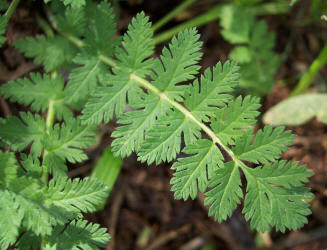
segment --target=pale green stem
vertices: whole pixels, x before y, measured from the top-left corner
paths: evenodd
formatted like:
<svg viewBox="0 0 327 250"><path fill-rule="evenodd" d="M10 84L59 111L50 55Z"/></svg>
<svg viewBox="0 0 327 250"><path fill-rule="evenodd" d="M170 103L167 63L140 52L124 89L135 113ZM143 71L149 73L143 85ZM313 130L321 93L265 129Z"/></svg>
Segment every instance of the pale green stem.
<svg viewBox="0 0 327 250"><path fill-rule="evenodd" d="M61 35L74 44L79 48L83 47L84 46L84 42L80 39L68 33L63 32L58 28L57 21L54 15L47 9L45 11L50 22L53 28Z"/></svg>
<svg viewBox="0 0 327 250"><path fill-rule="evenodd" d="M46 119L46 132L49 133L49 129L52 127L54 119L55 113L55 111L54 106L55 102L54 100L50 100L49 105L48 111Z"/></svg>
<svg viewBox="0 0 327 250"><path fill-rule="evenodd" d="M54 100L50 100L47 114L46 119L46 133L49 134L49 131L53 124L55 115L55 107L54 109L55 102ZM46 167L43 163L43 168L42 177L41 177L43 182L46 184L48 183L48 172L47 165ZM47 156L48 152L47 150L44 150L43 157L44 160L46 156Z"/></svg>
<svg viewBox="0 0 327 250"><path fill-rule="evenodd" d="M176 16L185 9L191 5L198 0L186 0L181 3L181 4L171 11L156 23L152 26L152 30L155 31L162 27L163 26Z"/></svg>
<svg viewBox="0 0 327 250"><path fill-rule="evenodd" d="M289 13L290 9L291 9L288 3L285 0L284 4L283 2L279 3L268 3L255 6L253 6L250 8L252 12L256 15L272 15L281 14L285 14Z"/></svg>
<svg viewBox="0 0 327 250"><path fill-rule="evenodd" d="M199 27L204 25L212 21L217 20L220 16L222 6L219 6L214 8L206 13L181 24L174 27L168 30L163 32L156 36L154 38L155 43L158 44L164 42L168 40L173 36L184 30L188 28L195 27Z"/></svg>
<svg viewBox="0 0 327 250"><path fill-rule="evenodd" d="M16 8L20 1L21 0L13 0L10 5L5 14L4 15L8 21L10 19Z"/></svg>
<svg viewBox="0 0 327 250"><path fill-rule="evenodd" d="M215 7L209 11L204 14L183 23L161 33L154 37L155 43L158 44L166 41L183 30L188 28L195 27L199 27L204 25L212 21L216 20L220 18L221 9L229 4L225 5L219 5ZM263 4L256 6L250 7L251 11L256 15L267 15L280 14L287 13L290 8L287 3L266 3L268 4Z"/></svg>
<svg viewBox="0 0 327 250"><path fill-rule="evenodd" d="M112 59L108 57L101 54L99 56L99 60L112 67L119 69L119 67L116 62Z"/></svg>
<svg viewBox="0 0 327 250"><path fill-rule="evenodd" d="M163 100L167 102L178 110L187 118L193 122L197 125L210 137L213 142L217 144L227 152L228 154L237 165L243 168L245 166L244 163L239 160L231 149L230 149L224 144L222 142L210 128L206 125L194 117L194 115L182 105L181 104L170 99L166 94L162 92L145 79L138 76L134 74L130 74L130 78L146 89L149 90L158 96Z"/></svg>
<svg viewBox="0 0 327 250"><path fill-rule="evenodd" d="M36 16L36 20L38 24L47 36L48 37L53 37L54 35L54 33L52 29L49 25L41 16L37 14Z"/></svg>
<svg viewBox="0 0 327 250"><path fill-rule="evenodd" d="M321 51L318 56L310 66L307 72L304 73L296 87L292 92L291 95L292 96L298 95L303 93L306 92L309 87L320 70L326 65L327 61L327 44L326 44Z"/></svg>

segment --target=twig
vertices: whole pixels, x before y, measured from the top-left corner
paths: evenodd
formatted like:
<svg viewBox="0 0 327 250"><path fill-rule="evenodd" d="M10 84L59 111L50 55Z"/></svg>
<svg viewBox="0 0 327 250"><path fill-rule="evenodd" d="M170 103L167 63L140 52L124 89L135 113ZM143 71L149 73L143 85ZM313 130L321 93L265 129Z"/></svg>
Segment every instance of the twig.
<svg viewBox="0 0 327 250"><path fill-rule="evenodd" d="M198 236L180 247L179 250L194 250L198 249L206 243L206 239L204 237L200 236Z"/></svg>
<svg viewBox="0 0 327 250"><path fill-rule="evenodd" d="M7 117L12 115L11 111L8 104L7 103L2 97L1 95L0 97L0 104L1 106L5 117L7 118Z"/></svg>
<svg viewBox="0 0 327 250"><path fill-rule="evenodd" d="M112 238L111 239L106 249L109 250L113 250L115 247L115 240L116 228L119 215L119 213L124 197L126 188L127 187L123 184L118 191L113 200L113 204L111 208L109 222L108 221L109 228L109 232Z"/></svg>
<svg viewBox="0 0 327 250"><path fill-rule="evenodd" d="M181 234L183 234L191 230L191 225L189 224L186 225L185 225L176 230L172 230L167 232L160 235L155 239L154 240L146 250L151 250L156 249L162 246L168 242L176 238Z"/></svg>

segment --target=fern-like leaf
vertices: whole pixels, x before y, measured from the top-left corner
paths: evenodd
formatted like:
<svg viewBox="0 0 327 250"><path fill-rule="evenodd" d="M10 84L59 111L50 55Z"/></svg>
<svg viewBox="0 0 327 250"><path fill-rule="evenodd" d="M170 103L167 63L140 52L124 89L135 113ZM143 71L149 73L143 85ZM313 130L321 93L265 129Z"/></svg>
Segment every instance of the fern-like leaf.
<svg viewBox="0 0 327 250"><path fill-rule="evenodd" d="M199 138L201 137L200 129L184 117L180 112L176 111L170 111L167 116L160 119L156 122L154 127L148 132L146 138L138 152L138 159L142 162L147 161L148 165L155 161L157 165L163 161L167 161L169 162L176 158L177 154L181 151L181 137L183 133L187 145L195 142Z"/></svg>
<svg viewBox="0 0 327 250"><path fill-rule="evenodd" d="M24 53L26 57L31 58L35 58L34 60L35 64L40 65L44 65L45 71L50 72L56 70L63 65L70 64L77 51L75 47L66 39L60 36L58 36L47 38L43 35L39 35L35 37L29 37L15 41L14 45L20 52Z"/></svg>
<svg viewBox="0 0 327 250"><path fill-rule="evenodd" d="M216 116L211 120L212 127L217 136L225 143L228 144L233 145L236 139L243 135L244 131L249 128L256 123L255 119L259 114L258 110L261 105L259 103L259 98L247 96L245 98L239 97L237 98L227 106L216 111Z"/></svg>
<svg viewBox="0 0 327 250"><path fill-rule="evenodd" d="M84 100L89 94L91 90L97 87L98 83L98 78L105 72L106 66L101 62L97 56L93 56L89 51L85 51L74 58L74 63L79 65L83 65L72 70L71 74L69 76L69 80L67 84L66 91L67 95L66 96L66 103L76 103L81 100L85 101Z"/></svg>
<svg viewBox="0 0 327 250"><path fill-rule="evenodd" d="M283 152L285 152L288 148L288 146L292 145L295 137L290 131L284 131L284 127L281 126L274 129L272 126L265 126L263 130L259 130L254 140L253 139L253 134L252 129L242 137L236 140L233 150L238 157L243 160L255 163L261 163L265 164L269 161L273 162L279 158Z"/></svg>
<svg viewBox="0 0 327 250"><path fill-rule="evenodd" d="M114 70L114 75L106 75L107 79L103 80L106 87L100 87L96 89L93 95L86 105L83 111L83 119L85 123L92 124L99 124L104 119L105 123L113 118L114 112L117 115L121 115L126 106L126 94L129 100L133 100L133 96L138 96L139 88L128 76L129 66L133 72L136 72L142 76L149 73L149 68L152 64L152 60L146 60L153 52L153 43L151 39L153 34L150 28L150 24L147 17L146 19L143 12L135 17L129 27L128 31L123 38L123 43L124 49L120 49L119 55L117 56L120 61L118 70Z"/></svg>
<svg viewBox="0 0 327 250"><path fill-rule="evenodd" d="M14 198L10 195L8 191L2 191L0 188L0 214L1 212L0 221L1 225L0 234L0 249L6 249L15 242L17 238L19 233L19 229L23 216L22 212L18 208L19 204L15 202Z"/></svg>
<svg viewBox="0 0 327 250"><path fill-rule="evenodd" d="M157 60L154 66L155 75L152 84L157 87L160 91L164 92L166 96L172 100L181 101L185 94L185 86L179 86L176 84L189 80L194 79L194 75L197 74L200 67L197 64L201 58L202 54L199 52L202 44L199 40L199 36L195 28L184 31L178 34L176 38L174 36L167 49L165 46L162 51L162 55L159 60Z"/></svg>
<svg viewBox="0 0 327 250"><path fill-rule="evenodd" d="M196 33L196 29L191 29L180 33L177 37L173 38L172 42L168 47L163 49L163 55L157 60L153 67L154 72L153 76L153 85L163 92L167 97L176 100L182 100L181 98L185 96L187 86L175 86L179 83L188 80L193 79L195 74L198 72L199 67L194 65L201 59L201 54L198 50L202 44L198 41L199 37ZM132 145L128 146L126 150L116 152L124 156L128 155L134 150L138 150L140 144L145 140L144 133L154 127L157 117L164 117L169 110L169 105L153 94L141 94L141 100L136 105L132 102L130 106L136 109L142 109L142 111L138 110L134 110L118 121L124 125L112 134L116 139L112 146L115 153L117 148L121 148L130 141L135 141ZM157 157L146 153L148 156L144 160L151 161ZM175 60L178 62L175 68L171 66ZM199 134L196 130L189 135ZM177 153L177 145L172 149ZM129 117L134 117L136 120L130 120ZM156 154L160 151L156 150L153 154ZM161 160L165 160L162 156Z"/></svg>
<svg viewBox="0 0 327 250"><path fill-rule="evenodd" d="M286 164L284 160L273 165L268 165L262 168L248 169L244 172L248 183L243 212L247 220L251 219L251 227L263 232L269 229L270 225L276 225L276 229L284 232L285 229L296 230L304 225L307 221L306 216L310 214L311 212L305 199L311 199L312 195L307 188L303 187L302 182L307 182L307 178L313 174L304 167L299 167L298 164L290 163Z"/></svg>
<svg viewBox="0 0 327 250"><path fill-rule="evenodd" d="M64 97L65 93L63 92L64 84L64 80L60 77L52 78L48 75L42 75L38 73L31 73L30 79L26 78L21 78L10 82L4 85L0 88L0 93L6 98L13 102L17 102L23 105L31 105L31 110L37 112L44 112L50 105L52 102L56 111L56 115L60 120L64 117L67 119L72 116L72 112L67 106L64 101Z"/></svg>
<svg viewBox="0 0 327 250"><path fill-rule="evenodd" d="M220 22L223 28L222 33L223 37L231 43L237 45L232 51L229 58L241 64L241 77L239 82L240 86L249 90L254 94L259 95L267 94L271 88L274 82L274 76L279 66L280 58L273 50L275 43L275 36L273 32L268 32L266 21L256 21L253 13L249 10L250 9L232 6L225 6L222 11L221 22Z"/></svg>
<svg viewBox="0 0 327 250"><path fill-rule="evenodd" d="M243 194L241 188L241 181L239 169L233 162L228 162L222 167L216 170L208 186L213 188L206 193L205 205L211 205L209 211L209 216L213 215L215 219L219 222L225 220L232 215L232 213L240 202L240 198L243 198Z"/></svg>
<svg viewBox="0 0 327 250"><path fill-rule="evenodd" d="M201 77L199 82L196 78L193 84L189 88L187 96L186 94L185 103L186 107L191 111L195 118L201 121L208 122L210 117L214 117L217 111L217 107L223 107L226 103L232 99L231 93L232 93L237 85L237 83L239 76L238 74L239 68L235 63L227 62L223 65L219 62L213 69L207 69Z"/></svg>
<svg viewBox="0 0 327 250"><path fill-rule="evenodd" d="M52 179L49 183L49 188L45 194L48 199L56 206L68 211L75 212L79 211L84 212L95 212L98 206L101 205L108 195L108 187L96 180L87 178L81 180L77 178L72 180L66 178L60 177L62 178Z"/></svg>
<svg viewBox="0 0 327 250"><path fill-rule="evenodd" d="M215 144L206 139L202 139L197 141L195 145L189 145L184 148L183 152L192 156L187 157L183 158L179 158L178 161L171 167L176 171L173 178L171 180L171 184L173 184L172 190L176 199L180 199L182 198L185 200L190 197L194 200L197 195L198 187L201 192L205 191L208 185L208 179L212 178L213 173L217 169L219 165L223 167L223 156Z"/></svg>
<svg viewBox="0 0 327 250"><path fill-rule="evenodd" d="M45 136L44 142L45 144L45 148L49 155L53 154L63 160L66 160L72 163L80 162L87 159L87 157L82 150L91 146L94 142L95 131L94 127L85 126L81 125L79 119L72 120L66 121L61 125L57 124L49 130L49 134Z"/></svg>
<svg viewBox="0 0 327 250"><path fill-rule="evenodd" d="M110 235L107 233L105 228L100 228L99 224L88 223L88 221L82 220L74 220L66 227L59 226L55 228L53 234L49 237L46 238L47 242L46 249L89 249L95 250L101 247L105 247L106 243L110 240Z"/></svg>
<svg viewBox="0 0 327 250"><path fill-rule="evenodd" d="M33 116L31 113L26 113L20 112L21 120L14 116L9 117L8 119L0 123L0 140L6 144L6 145L10 146L12 150L17 151L22 151L32 143L33 143L30 150L31 154L35 156L40 156L43 149L43 139L45 132L45 121L38 115Z"/></svg>

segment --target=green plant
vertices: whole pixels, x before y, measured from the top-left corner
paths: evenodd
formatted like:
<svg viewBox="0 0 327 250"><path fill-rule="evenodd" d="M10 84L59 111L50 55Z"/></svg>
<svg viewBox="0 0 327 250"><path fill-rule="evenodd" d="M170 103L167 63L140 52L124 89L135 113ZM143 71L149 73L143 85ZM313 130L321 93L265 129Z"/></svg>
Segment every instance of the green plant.
<svg viewBox="0 0 327 250"><path fill-rule="evenodd" d="M24 105L28 105L33 112L46 113L45 117L27 112L0 121L0 139L7 152L1 153L2 161L0 185L1 198L0 209L6 216L2 216L4 226L0 230L1 248L13 244L23 249L40 245L45 249L68 249L72 248L95 249L108 241L109 235L97 225L85 223L80 212L94 212L109 193L105 185L93 179L67 180L67 162L76 163L88 159L83 150L91 146L96 132L94 127L103 121L108 122L116 116L120 125L112 135L115 139L112 146L114 154L125 157L136 151L140 160L149 164L177 160L173 165L175 173L171 181L176 199L194 199L199 191L206 194L205 204L210 205L209 215L213 215L218 222L227 219L244 197L244 213L252 228L264 231L275 225L277 230L296 229L304 225L310 212L307 201L313 196L304 184L313 173L296 163L277 161L295 137L282 127L274 128L268 126L254 134L253 126L259 113L259 99L251 96L234 98L233 93L239 81L239 67L233 62L218 63L215 67L206 70L200 78L195 79L201 67L197 65L201 57L199 35L195 28L187 29L177 35L163 51L160 58L153 58L154 43L150 21L142 12L132 20L123 38L115 37L116 28L110 5L104 1L97 5L89 0L82 8L64 8L55 0L51 10L47 13L52 26L59 33L53 36L30 38L15 42L15 46L28 57L35 58L35 63L43 65L47 74L31 74L29 78L18 79L2 86L0 92L6 98ZM247 182L246 195L242 190L240 170L244 174ZM59 69L70 72L67 83L58 73ZM190 80L192 84L181 84ZM16 242L19 234L24 235ZM185 156L179 155L183 149ZM81 111L81 116L74 116ZM186 145L182 150L183 141Z"/></svg>
<svg viewBox="0 0 327 250"><path fill-rule="evenodd" d="M115 154L125 158L134 151L138 153L139 160L151 164L174 160L181 151L182 140L186 145L183 151L188 157L179 157L172 168L176 171L171 182L177 199L195 198L198 191L204 192L209 188L205 204L211 205L209 215L213 215L219 221L226 219L241 201L242 196L240 170L244 173L248 183L243 212L247 220L251 220L251 227L261 231L268 230L271 225L284 232L286 228L294 230L302 226L306 221L305 215L310 213L305 200L313 196L302 185L312 173L299 164L276 161L292 142L295 137L288 131L284 131L283 127L273 128L269 126L258 132L254 139L252 126L258 113L259 99L251 96L233 98L232 93L237 84L239 75L237 64L228 62L224 64L219 63L212 69L207 69L200 80L194 80L192 85L180 85L181 82L194 79L199 69L198 62L201 58L199 36L195 29L188 29L173 38L169 46L164 48L160 58L150 58L154 49L150 22L141 12L132 22L123 38L122 46L115 51L116 60L107 57L106 62L112 67L112 74L108 71L102 81L102 85L96 89L84 107L82 119L85 124L92 125L110 121L116 114L120 125L112 135L115 139L112 145ZM245 165L244 161L263 166L252 168ZM132 110L126 113L127 104Z"/></svg>
<svg viewBox="0 0 327 250"><path fill-rule="evenodd" d="M273 32L268 32L266 23L264 20L256 21L254 15L250 9L232 6L226 6L222 11L220 22L222 29L221 33L224 38L231 43L237 45L231 52L229 57L240 64L241 71L240 86L251 91L249 92L258 95L265 95L269 92L274 82L274 76L279 66L280 59L278 54L274 53L273 50L275 43L275 36Z"/></svg>
<svg viewBox="0 0 327 250"><path fill-rule="evenodd" d="M29 107L32 112L21 112L19 117L11 116L0 121L0 141L6 152L0 152L1 166L0 187L1 198L0 209L2 215L0 233L0 249L6 249L10 246L14 246L20 249L36 249L40 246L44 249L97 249L104 246L110 237L106 229L100 227L83 219L82 213L95 212L102 206L108 195L109 189L106 185L94 178L72 179L67 178L67 163L78 163L87 159L87 155L82 151L95 143L96 127L82 125L79 117L74 116L72 109L78 110L81 100L86 97L85 92L79 91L78 97L70 98L75 80L70 81L69 88L65 84L64 79L57 73L58 69L69 69L76 66L71 61L79 52L67 39L60 36L49 37L39 36L35 38L28 38L21 41L17 41L16 46L24 51L31 57L36 57L36 63L44 65L48 74L31 73L29 78L21 78L3 85L0 90L2 96L12 101ZM76 34L80 34L78 28L86 27L87 17L79 21L74 18L83 12L82 8L61 8L58 13L60 27L67 31L71 28ZM104 3L98 6L89 2L90 20L95 16L103 19L110 15L111 11L108 4ZM92 38L90 33L88 42L100 49L100 40ZM87 27L94 32L99 32L99 20L97 26ZM97 34L102 35L107 31L102 30ZM45 117L36 113L46 113ZM74 72L69 75L74 78ZM106 39L105 35L100 39Z"/></svg>
<svg viewBox="0 0 327 250"><path fill-rule="evenodd" d="M327 45L325 45L322 49L317 57L312 63L309 68L303 75L293 91L292 90L291 96L294 96L305 93L321 69L326 65L327 61Z"/></svg>

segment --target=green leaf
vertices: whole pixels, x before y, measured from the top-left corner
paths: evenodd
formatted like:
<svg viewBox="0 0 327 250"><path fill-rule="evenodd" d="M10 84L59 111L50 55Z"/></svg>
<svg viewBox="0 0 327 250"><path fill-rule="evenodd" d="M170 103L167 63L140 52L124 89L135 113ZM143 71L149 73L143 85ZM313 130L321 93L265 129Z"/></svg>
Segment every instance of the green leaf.
<svg viewBox="0 0 327 250"><path fill-rule="evenodd" d="M72 180L64 177L53 179L49 182L49 187L45 194L46 198L50 200L57 207L67 211L74 212L78 212L80 211L85 213L90 212L95 212L100 204L101 205L108 195L108 187L101 182L95 179L84 178L83 180L76 178Z"/></svg>
<svg viewBox="0 0 327 250"><path fill-rule="evenodd" d="M92 170L91 178L94 178L101 181L106 184L109 188L111 191L113 187L120 172L122 167L123 161L120 157L115 157L111 151L111 147L109 146L108 146L101 156Z"/></svg>
<svg viewBox="0 0 327 250"><path fill-rule="evenodd" d="M283 125L288 125L295 126L303 124L315 117L319 121L327 124L327 95L325 94L311 93L313 94L306 94L288 98L268 110L265 114L263 118L264 123L274 125L272 126Z"/></svg>
<svg viewBox="0 0 327 250"><path fill-rule="evenodd" d="M50 247L46 249L53 249L52 246L55 249L100 249L100 247L105 247L107 242L110 240L110 235L107 233L105 228L100 228L100 225L91 223L88 223L88 221L82 220L74 220L66 227L59 226L55 228L53 234L46 238L47 243L46 247Z"/></svg>
<svg viewBox="0 0 327 250"><path fill-rule="evenodd" d="M103 55L107 56L111 56L114 54L114 50L120 45L120 37L113 37L117 31L116 22L111 5L106 1L102 1L98 4L88 0L85 10L85 15L88 25L88 30L84 33L86 45L94 50L94 56Z"/></svg>
<svg viewBox="0 0 327 250"><path fill-rule="evenodd" d="M56 16L57 22L57 27L59 31L66 34L70 34L74 36L80 37L86 33L87 19L85 13L85 8L65 8L65 12L64 13L60 13Z"/></svg>
<svg viewBox="0 0 327 250"><path fill-rule="evenodd" d="M0 221L1 225L0 232L0 249L7 249L11 245L15 243L17 238L19 234L19 229L23 216L22 212L18 210L19 204L16 203L13 196L12 197L8 191L0 191L0 214L1 212Z"/></svg>
<svg viewBox="0 0 327 250"><path fill-rule="evenodd" d="M185 86L177 86L178 83L193 79L198 72L200 68L197 64L202 56L200 49L203 43L199 41L199 36L195 28L191 28L179 33L178 35L173 37L168 47L164 47L162 51L162 55L158 61L157 59L154 68L153 85L166 94L166 96L172 100L182 101L186 90Z"/></svg>
<svg viewBox="0 0 327 250"><path fill-rule="evenodd" d="M42 192L42 188L41 184L37 181L31 178L18 177L15 182L11 183L10 187L6 190L0 189L1 197L4 192L9 192L10 195L15 202L17 209L12 211L12 213L17 214L22 214L22 223L25 228L32 231L37 235L44 235L51 234L52 230L52 226L59 224L63 225L66 221L74 216L74 214L69 214L65 211L59 209L52 204L46 201L44 196Z"/></svg>
<svg viewBox="0 0 327 250"><path fill-rule="evenodd" d="M155 161L157 165L164 161L169 162L176 158L177 154L181 151L181 137L183 133L184 139L187 145L194 142L201 137L200 129L188 120L184 119L184 116L178 111L171 111L167 116L162 118L157 121L152 129L148 131L146 138L138 152L138 159L142 162L147 161L148 165Z"/></svg>
<svg viewBox="0 0 327 250"><path fill-rule="evenodd" d="M281 162L253 169L249 168L244 172L248 183L243 212L247 220L251 219L251 228L255 228L259 231L263 232L269 230L270 226L276 226L276 230L279 230L283 232L287 229L296 230L304 225L307 221L306 216L312 214L305 199L311 199L313 196L306 187L303 187L302 182L307 182L307 178L311 176L312 172L308 171L305 167L300 167L295 163L287 163L281 160Z"/></svg>
<svg viewBox="0 0 327 250"><path fill-rule="evenodd" d="M24 53L26 57L31 58L35 58L34 60L35 64L39 65L43 65L46 71L50 72L54 71L63 66L70 64L75 55L77 51L76 47L73 44L63 37L59 36L51 37L47 38L41 35L35 37L29 37L15 41L14 45L20 52Z"/></svg>
<svg viewBox="0 0 327 250"><path fill-rule="evenodd" d="M251 51L248 47L244 46L236 46L230 53L229 58L234 61L243 64L243 63L247 63L251 62L252 59L253 61L253 55Z"/></svg>
<svg viewBox="0 0 327 250"><path fill-rule="evenodd" d="M265 126L263 130L259 130L253 141L253 131L251 130L235 141L235 145L233 148L234 153L239 157L239 159L255 163L266 163L269 161L273 162L279 158L283 152L285 152L288 148L288 146L292 145L295 137L290 131L284 131L284 127L278 127L274 129L270 126Z"/></svg>
<svg viewBox="0 0 327 250"><path fill-rule="evenodd" d="M239 97L225 107L218 110L214 119L211 119L211 126L213 130L216 134L224 143L232 145L234 144L235 140L244 134L244 132L256 123L256 118L259 114L258 110L261 106L259 103L259 98L247 96L243 99L240 95Z"/></svg>
<svg viewBox="0 0 327 250"><path fill-rule="evenodd" d="M58 157L63 160L66 160L72 163L80 162L87 159L87 156L83 153L83 149L90 147L94 142L94 137L96 133L94 127L87 126L81 125L80 120L78 119L72 119L64 122L61 126L57 124L49 130L49 134L45 136L44 142L48 155L54 155Z"/></svg>
<svg viewBox="0 0 327 250"><path fill-rule="evenodd" d="M217 220L222 221L231 215L243 196L239 170L248 176L249 171L246 163L251 162L251 167L263 162L269 168L270 164L274 164L292 142L294 137L290 132L284 132L283 128L266 127L253 136L253 129L260 105L257 97L234 98L233 92L238 78L237 65L233 63L218 64L211 70L206 70L200 80L195 80L192 85L185 82L194 79L199 70L198 63L201 57L199 37L195 29L188 29L178 34L168 46L164 48L161 56L153 60L149 59L153 52L150 22L140 13L133 21L123 39L122 46L116 51L114 56L117 60L107 57L100 58L113 68L111 72L100 78L101 86L96 89L83 112L83 121L87 124L99 124L103 119L106 123L116 115L119 126L111 135L115 139L112 144L113 154L125 157L136 151L140 160L148 163L177 160L173 167L176 171L171 183L177 199L195 198L198 192L207 192L206 204L211 205L210 215L214 215ZM275 225L279 230L296 227L287 220L283 225L272 213L283 213L283 209L290 209L297 218L295 224L300 226L307 211L307 202L302 198L302 204L298 203L297 197L306 192L303 183L307 179L294 171L288 170L288 164L285 169L274 172L267 182L273 189L274 197L258 192L258 185L246 176L249 186L254 187L253 191L248 188L245 211L247 219L252 219L254 227L263 230ZM244 46L251 50L251 60L243 65L258 67L249 74L257 73L261 64L261 58L274 61L272 54L273 36L267 35L268 39L261 41L263 35L267 34L267 26L258 21L258 30L252 30L254 23L254 17L239 34L230 34L233 38L244 41ZM289 186L283 183L283 187L279 186L290 174L294 174L298 181L289 182ZM229 26L235 28L242 27L243 23L239 22ZM277 205L271 210L271 199L275 199ZM299 209L291 208L293 200L299 205ZM269 75L275 68L268 72L264 71L261 75ZM260 218L265 212L269 213L266 218ZM255 52L259 54L254 63ZM269 85L259 87L267 90ZM289 194L288 201L282 200ZM275 175L279 176L279 181L275 180ZM183 154L179 154L184 145ZM224 163L225 159L232 162ZM271 178L276 184L270 183ZM261 45L264 49L260 50Z"/></svg>
<svg viewBox="0 0 327 250"><path fill-rule="evenodd" d="M69 76L69 80L67 86L65 90L66 94L66 103L76 103L81 100L85 100L89 95L90 91L98 86L98 78L103 74L105 74L106 70L106 66L101 62L97 56L93 56L85 50L84 52L80 54L74 59L74 63L82 65L72 70L71 74Z"/></svg>
<svg viewBox="0 0 327 250"><path fill-rule="evenodd" d="M141 77L150 74L150 68L153 64L153 60L148 58L153 54L154 50L153 33L151 29L151 24L148 17L145 16L144 12L138 14L132 20L130 25L129 23L128 29L123 38L122 44L124 48L118 48L116 53L117 57L120 62L119 67L123 68L128 71L132 69L134 73ZM115 73L118 72L114 70Z"/></svg>
<svg viewBox="0 0 327 250"><path fill-rule="evenodd" d="M24 173L25 176L30 177L37 179L41 178L42 174L42 167L38 158L34 158L29 155L30 156L28 156L24 154L20 154L20 161L25 171L26 170L28 172Z"/></svg>
<svg viewBox="0 0 327 250"><path fill-rule="evenodd" d="M163 54L153 67L154 72L152 75L153 80L152 84L162 91L169 98L180 100L185 94L187 86L176 86L179 82L193 79L199 68L196 64L200 59L202 54L199 51L201 44L198 40L199 37L195 29L189 29L181 33L176 37L173 38L171 43L168 47L163 49ZM144 134L153 128L159 117L164 117L169 110L170 106L155 95L151 93L146 94L137 93L140 97L139 99L127 97L131 101L130 106L136 110L129 112L123 116L118 122L123 125L112 134L116 139L113 143L113 151L118 155L123 156L127 156L134 150L138 151L145 138ZM194 137L193 134L198 134L198 132L192 128L190 128L186 140ZM177 151L178 145L175 145L169 152L171 158ZM176 67L172 67L176 61L177 63ZM160 161L160 157L156 159ZM165 158L161 157L162 161Z"/></svg>
<svg viewBox="0 0 327 250"><path fill-rule="evenodd" d="M113 69L114 75L107 74L104 83L107 86L97 88L85 106L82 118L85 123L90 124L99 124L104 119L105 123L113 118L114 113L119 117L126 108L126 95L128 96L128 100L132 100L133 96L137 96L140 89L128 75L127 71L129 71L128 67L131 67L133 72L134 72L141 76L149 74L149 70L152 64L153 60L147 58L153 53L154 45L152 39L153 34L151 30L151 26L146 16L142 13L136 16L132 21L132 24L129 25L128 32L124 35L122 44L123 48L119 49L118 56L120 69Z"/></svg>
<svg viewBox="0 0 327 250"><path fill-rule="evenodd" d="M156 117L160 116L160 108L158 108L158 98L153 95L149 95L151 96L142 98L142 103L139 107L135 105L135 110L125 113L121 116L118 122L121 126L116 128L112 135L115 139L112 144L114 154L117 156L125 157L130 155L133 151L138 151L145 139L144 136L145 132L152 127L155 122ZM143 107L145 109L138 109Z"/></svg>
<svg viewBox="0 0 327 250"><path fill-rule="evenodd" d="M19 240L16 244L19 250L27 250L25 249L34 250L38 250L41 243L41 237L40 237L36 235L32 232L30 231L26 231Z"/></svg>
<svg viewBox="0 0 327 250"><path fill-rule="evenodd" d="M33 116L31 113L26 113L20 112L21 120L14 116L10 116L9 118L2 123L0 123L0 140L11 147L12 150L17 151L22 151L32 143L30 151L31 154L36 157L40 156L43 149L43 139L45 132L45 121L38 115Z"/></svg>
<svg viewBox="0 0 327 250"><path fill-rule="evenodd" d="M207 69L201 77L199 82L196 78L192 86L190 85L188 94L186 95L185 102L186 106L197 119L201 121L208 122L210 117L214 117L218 107L222 107L229 101L232 99L231 93L237 85L237 83L239 76L238 72L239 68L235 63L227 61L227 62L223 64L219 62L213 69Z"/></svg>
<svg viewBox="0 0 327 250"><path fill-rule="evenodd" d="M1 161L0 170L0 186L7 187L11 184L11 182L15 180L17 177L17 175L19 167L17 163L17 161L14 154L10 152L0 152L0 163Z"/></svg>
<svg viewBox="0 0 327 250"><path fill-rule="evenodd" d="M231 216L236 207L241 203L240 198L243 198L243 193L241 187L241 181L239 169L234 162L228 162L223 166L216 170L214 174L209 183L209 185L212 189L206 193L205 205L211 205L209 211L209 216L214 216L215 220L221 222Z"/></svg>
<svg viewBox="0 0 327 250"><path fill-rule="evenodd" d="M239 84L242 88L249 90L251 94L258 95L263 95L268 94L274 82L274 77L280 62L280 57L273 51L275 43L275 36L273 32L268 32L266 21L256 21L254 15L248 8L231 6L223 7L221 19L221 25L223 29L221 33L226 40L233 44L239 45L232 50L229 58L239 63L241 67L240 72L241 76Z"/></svg>
<svg viewBox="0 0 327 250"><path fill-rule="evenodd" d="M221 12L220 24L223 28L221 33L225 39L229 41L233 44L246 43L250 43L250 34L254 21L254 15L248 10L243 8L239 8L232 6L224 6Z"/></svg>
<svg viewBox="0 0 327 250"><path fill-rule="evenodd" d="M67 120L67 118L72 116L72 112L66 105L64 102L64 97L65 93L63 92L64 84L64 80L60 77L53 78L49 75L44 74L43 76L38 73L30 73L30 79L26 78L20 78L14 81L11 81L0 88L0 93L6 98L13 102L17 102L23 105L31 105L31 110L37 112L43 112L47 110L51 102L53 102L57 117L61 120L64 116Z"/></svg>
<svg viewBox="0 0 327 250"><path fill-rule="evenodd" d="M201 139L194 144L190 144L184 148L183 152L192 156L183 158L179 158L177 162L171 168L175 170L174 176L171 180L171 184L173 184L172 191L174 191L174 197L177 199L182 199L186 200L190 197L195 200L198 192L198 187L201 192L205 191L208 185L208 179L211 179L213 175L215 170L218 169L218 166L223 166L223 162L222 162L224 158L220 151L216 145L210 141L206 139Z"/></svg>

